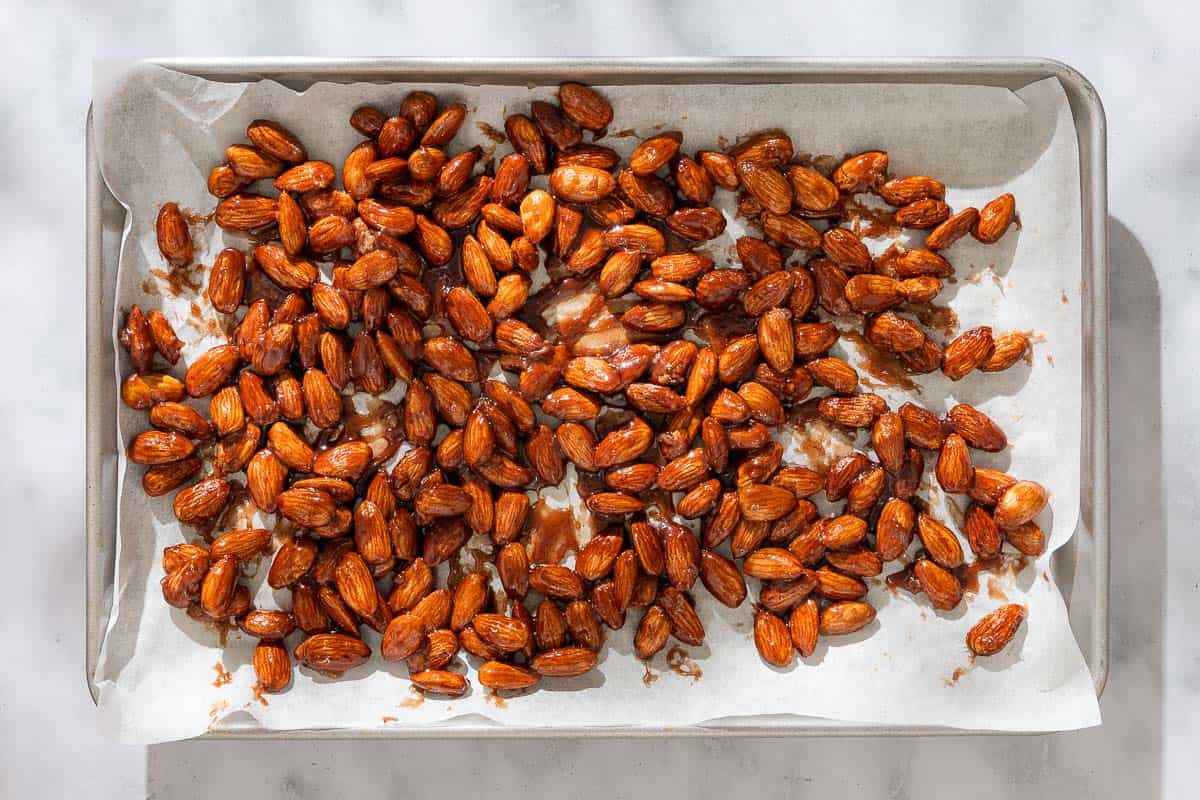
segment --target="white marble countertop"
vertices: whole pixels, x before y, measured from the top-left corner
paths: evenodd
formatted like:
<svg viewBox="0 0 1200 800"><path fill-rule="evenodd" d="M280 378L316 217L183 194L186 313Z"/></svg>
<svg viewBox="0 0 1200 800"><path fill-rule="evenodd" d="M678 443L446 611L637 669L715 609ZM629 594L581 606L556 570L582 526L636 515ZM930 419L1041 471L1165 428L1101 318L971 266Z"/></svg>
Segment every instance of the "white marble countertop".
<svg viewBox="0 0 1200 800"><path fill-rule="evenodd" d="M1199 609L1200 549L1194 547L1198 443L1195 342L1200 340L1200 192L1200 102L1195 10L1182 4L1146 12L1133 3L954 4L909 2L902 17L859 3L805 10L798 3L695 4L611 0L582 11L567 3L458 4L451 24L443 4L345 2L75 3L47 0L8 8L8 62L0 81L0 136L6 163L0 194L5 247L3 310L8 378L0 390L1 484L8 517L5 578L0 583L0 632L7 672L0 684L0 797L322 797L391 794L443 796L482 791L494 797L576 789L583 797L627 797L651 787L715 797L749 790L754 796L942 796L967 792L980 797L1183 796L1194 792L1194 754L1200 738L1200 642L1192 628ZM537 55L1048 56L1071 63L1092 80L1106 105L1109 125L1112 461L1112 663L1100 729L1052 736L844 740L180 743L144 748L115 745L96 736L93 707L83 679L83 358L83 132L93 58L108 55Z"/></svg>

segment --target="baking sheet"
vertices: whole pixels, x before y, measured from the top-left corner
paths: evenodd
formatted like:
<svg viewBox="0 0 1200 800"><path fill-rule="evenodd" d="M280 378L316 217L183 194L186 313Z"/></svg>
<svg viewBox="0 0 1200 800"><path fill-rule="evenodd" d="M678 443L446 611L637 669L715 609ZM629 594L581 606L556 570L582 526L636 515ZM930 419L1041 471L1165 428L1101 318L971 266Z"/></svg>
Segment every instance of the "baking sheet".
<svg viewBox="0 0 1200 800"><path fill-rule="evenodd" d="M966 608L941 616L917 598L874 587L870 598L880 609L879 620L863 634L842 638L786 672L764 667L750 642L750 606L730 612L696 591L710 644L685 650L704 675L697 679L671 671L661 654L649 667L658 678L646 685L644 667L630 655L632 628L610 635L598 675L496 703L477 690L463 699L415 703L401 667L374 662L333 683L298 670L293 689L261 706L252 695L251 643L234 634L223 652L212 633L161 603L157 584L160 547L183 539L165 498L145 501L136 466L121 483L116 598L97 673L102 723L122 739L146 741L195 735L225 714L245 710L269 728L364 728L444 722L462 717L524 727L677 726L759 714L791 713L853 721L1008 730L1051 730L1098 723L1094 692L1052 580L1048 553L1013 579L1002 579L997 591L1030 607L1030 622L1007 653L969 667L961 638L976 619L998 603L985 590ZM963 323L1034 330L1045 336L1030 367L953 384L925 375L922 402L938 410L960 400L980 405L1010 432L1012 451L976 459L1046 483L1053 495L1052 548L1061 545L1075 528L1079 492L1080 304L1078 157L1070 111L1058 82L1047 79L1014 93L1002 89L960 86L623 86L604 89L618 111L613 128L649 133L656 124L684 130L686 150L702 149L758 128L784 127L802 151L835 154L878 146L892 153L892 173L929 172L947 181L951 206L980 205L1002 190L1016 193L1024 226L991 248L961 241L949 253L963 280L944 293ZM148 271L162 266L153 241L153 215L166 199L204 212L212 207L203 179L227 143L241 140L246 122L258 116L277 117L302 137L313 156L337 163L358 137L344 122L351 109L366 102L393 109L408 85L317 85L300 95L274 84L217 84L141 65L106 76L97 87L96 126L101 169L115 196L131 210L120 262L118 306L163 307L189 345L185 360L210 345L202 302L197 330L189 330L192 297L164 298ZM454 146L494 146L472 123L499 125L508 111L527 109L528 99L553 94L550 88L437 86L443 100L462 99L474 110ZM205 264L230 236L209 225L197 258ZM120 407L120 439L125 442L144 425L144 415ZM615 138L605 142L627 153L637 139ZM727 253L738 225L713 250ZM271 591L264 588L258 603L272 608ZM232 679L215 681L218 660Z"/></svg>

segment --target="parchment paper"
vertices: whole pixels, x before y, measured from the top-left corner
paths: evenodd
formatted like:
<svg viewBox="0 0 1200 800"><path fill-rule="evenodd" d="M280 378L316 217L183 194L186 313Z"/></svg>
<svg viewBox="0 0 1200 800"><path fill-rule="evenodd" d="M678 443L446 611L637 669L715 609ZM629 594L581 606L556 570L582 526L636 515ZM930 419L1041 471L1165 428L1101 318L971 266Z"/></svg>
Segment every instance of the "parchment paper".
<svg viewBox="0 0 1200 800"><path fill-rule="evenodd" d="M675 650L670 668L665 650L646 667L631 654L637 610L622 632L609 632L598 670L579 680L544 680L540 690L498 702L477 686L465 698L418 700L410 690L405 666L374 660L334 681L297 668L290 690L260 703L253 692L252 640L234 631L222 649L216 633L162 602L160 550L195 536L174 521L170 497L146 498L139 484L143 467L120 460L118 555L112 613L98 667L100 726L125 742L153 742L194 736L227 714L246 712L271 729L487 724L549 727L726 724L736 717L775 725L785 714L863 722L1029 731L1080 728L1100 723L1091 678L1073 636L1046 552L1017 575L981 576L979 594L950 613L935 612L924 598L887 590L880 578L869 582L879 619L855 635L823 638L816 654L780 671L761 662L750 638L756 582L741 609L725 609L697 584L694 596L708 634L705 647ZM799 152L836 155L879 147L890 152L892 175L933 174L946 182L951 207L980 206L1002 191L1015 193L1022 225L988 248L965 238L947 252L960 277L937 301L952 306L963 329L979 324L1038 333L1031 361L1002 374L975 374L955 385L938 375L918 377L922 403L940 413L961 400L982 408L1008 431L1011 447L1000 454L972 453L977 465L996 466L1049 487L1052 509L1039 519L1050 536L1050 551L1063 545L1077 528L1081 377L1080 224L1078 156L1071 114L1060 84L1050 78L1015 92L978 86L814 85L602 87L617 111L611 131L680 129L688 152L725 145L746 132L777 127L788 130ZM174 296L150 270L166 270L155 244L153 221L159 205L172 200L203 215L215 206L205 187L206 174L255 117L278 119L302 139L311 156L337 164L360 138L345 121L363 103L393 110L410 88L432 88L445 103L459 98L471 111L452 149L478 144L500 157L510 149L481 133L479 121L500 128L507 113L527 110L530 99L553 97L553 87L319 83L301 94L273 82L222 85L141 64L106 70L97 80L95 119L103 177L128 212L120 258L117 325L131 303L163 310L187 345L177 370L222 337L218 315L190 288ZM969 663L964 633L1003 597L1029 607L1028 621L1003 654ZM198 263L208 265L222 246L248 243L209 224L193 226ZM287 596L265 586L266 559L250 580L259 608L287 607ZM744 228L732 217L729 193L720 193L731 220L727 233L710 248L720 263L732 263L732 241ZM118 408L121 443L146 427L145 413ZM808 449L787 437L787 462L804 463ZM604 142L628 155L637 138L611 136ZM903 393L877 388L894 405ZM377 653L379 637L368 629L364 636ZM936 508L942 496L926 487ZM868 242L877 253L888 241ZM849 446L833 436L829 447Z"/></svg>

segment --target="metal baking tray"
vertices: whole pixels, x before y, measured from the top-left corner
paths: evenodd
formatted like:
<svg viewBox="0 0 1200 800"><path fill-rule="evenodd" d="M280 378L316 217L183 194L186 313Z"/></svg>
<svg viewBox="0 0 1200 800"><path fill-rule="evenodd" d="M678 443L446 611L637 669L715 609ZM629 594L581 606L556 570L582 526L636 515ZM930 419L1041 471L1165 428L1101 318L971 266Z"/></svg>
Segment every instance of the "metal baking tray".
<svg viewBox="0 0 1200 800"><path fill-rule="evenodd" d="M149 62L214 81L242 82L269 78L300 91L318 82L406 82L543 85L570 79L598 85L650 83L969 84L1015 89L1048 77L1058 78L1068 97L1079 141L1083 319L1081 490L1078 527L1073 538L1053 555L1056 578L1067 604L1071 626L1090 669L1098 696L1103 691L1108 671L1108 593L1109 571L1108 451L1106 123L1102 104L1093 86L1079 72L1062 63L1045 59L653 59L631 60L579 59L330 59L223 58L217 59L153 59ZM94 134L90 111L87 126L87 239L86 666L89 689L96 699L95 670L111 607L116 546L117 390L112 342L116 270L125 212L103 182L93 147ZM477 723L403 728L265 731L252 720L224 720L204 738L403 738L596 736L607 737L678 736L838 736L962 734L961 729L852 723L809 717L756 717L702 726L573 729L499 726Z"/></svg>

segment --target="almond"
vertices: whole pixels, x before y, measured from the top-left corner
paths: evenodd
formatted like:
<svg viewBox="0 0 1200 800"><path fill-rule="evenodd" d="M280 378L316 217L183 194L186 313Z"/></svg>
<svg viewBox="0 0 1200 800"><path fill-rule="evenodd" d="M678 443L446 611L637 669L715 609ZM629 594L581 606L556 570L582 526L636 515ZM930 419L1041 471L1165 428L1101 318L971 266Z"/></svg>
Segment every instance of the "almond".
<svg viewBox="0 0 1200 800"><path fill-rule="evenodd" d="M827 256L847 271L856 272L868 272L872 267L871 255L866 247L853 232L845 228L835 227L827 230L822 235L822 248Z"/></svg>
<svg viewBox="0 0 1200 800"><path fill-rule="evenodd" d="M230 485L222 478L209 478L180 491L175 497L173 507L177 519L186 524L200 524L216 516L226 504L230 493Z"/></svg>
<svg viewBox="0 0 1200 800"><path fill-rule="evenodd" d="M472 621L473 628L486 643L502 652L510 652L522 649L529 640L531 632L526 623L520 620L498 614L482 613L475 615Z"/></svg>
<svg viewBox="0 0 1200 800"><path fill-rule="evenodd" d="M972 448L989 452L998 452L1007 447L1007 439L1004 433L990 417L972 406L965 404L957 404L947 413L947 421L958 435Z"/></svg>
<svg viewBox="0 0 1200 800"><path fill-rule="evenodd" d="M211 348L197 358L188 368L184 381L188 394L193 397L202 397L213 393L230 378L237 366L239 357L238 348L233 345L220 345Z"/></svg>
<svg viewBox="0 0 1200 800"><path fill-rule="evenodd" d="M920 229L935 228L950 217L950 208L946 203L938 199L926 198L917 200L898 209L894 216L896 223L902 227Z"/></svg>
<svg viewBox="0 0 1200 800"><path fill-rule="evenodd" d="M1035 522L1030 521L1003 531L1006 541L1025 556L1035 557L1041 555L1045 550L1046 545L1045 534Z"/></svg>
<svg viewBox="0 0 1200 800"><path fill-rule="evenodd" d="M991 515L979 505L972 503L965 512L962 527L970 548L975 555L977 559L986 559L995 557L1000 551L1002 542L1001 535Z"/></svg>
<svg viewBox="0 0 1200 800"><path fill-rule="evenodd" d="M746 575L763 580L787 580L797 578L807 573L806 568L797 556L783 548L764 547L754 551L745 558L742 568Z"/></svg>
<svg viewBox="0 0 1200 800"><path fill-rule="evenodd" d="M642 175L652 174L672 160L678 151L682 140L682 134L677 131L667 131L644 140L635 147L629 158L630 167L635 174Z"/></svg>
<svg viewBox="0 0 1200 800"><path fill-rule="evenodd" d="M149 469L143 474L142 483L143 489L149 497L160 496L174 490L199 472L201 465L201 461L197 456L170 463L154 466Z"/></svg>
<svg viewBox="0 0 1200 800"><path fill-rule="evenodd" d="M700 151L697 155L698 160L715 183L725 189L731 191L738 188L739 183L734 159L727 154L711 151Z"/></svg>
<svg viewBox="0 0 1200 800"><path fill-rule="evenodd" d="M528 688L538 683L539 677L538 672L519 666L499 661L491 660L480 665L477 675L480 684L496 691L508 691Z"/></svg>
<svg viewBox="0 0 1200 800"><path fill-rule="evenodd" d="M186 266L191 263L193 255L193 247L187 223L176 203L165 203L160 207L155 224L158 247L161 255L174 267Z"/></svg>
<svg viewBox="0 0 1200 800"><path fill-rule="evenodd" d="M947 493L966 493L973 484L973 468L967 445L963 438L955 432L946 437L939 454L936 466L936 476L939 483Z"/></svg>
<svg viewBox="0 0 1200 800"><path fill-rule="evenodd" d="M880 557L885 560L893 560L903 556L911 541L915 522L915 514L911 505L905 501L897 498L891 498L884 505L875 524L876 548Z"/></svg>
<svg viewBox="0 0 1200 800"><path fill-rule="evenodd" d="M529 117L519 114L515 114L506 118L504 127L510 141L517 152L521 153L529 160L535 174L543 174L547 172L548 163L548 157L546 145L539 128Z"/></svg>
<svg viewBox="0 0 1200 800"><path fill-rule="evenodd" d="M819 631L820 635L838 635L851 633L859 630L874 621L876 614L875 608L866 602L856 601L842 601L833 603L822 610L820 614Z"/></svg>
<svg viewBox="0 0 1200 800"><path fill-rule="evenodd" d="M166 464L182 460L192 455L195 449L194 445L186 435L173 431L165 431L151 430L138 434L132 442L128 452L129 459L135 463L149 465Z"/></svg>
<svg viewBox="0 0 1200 800"><path fill-rule="evenodd" d="M801 209L812 212L825 212L835 207L839 199L838 188L829 180L811 168L799 165L789 165L786 171L792 188L795 205Z"/></svg>
<svg viewBox="0 0 1200 800"><path fill-rule="evenodd" d="M294 537L283 544L275 554L267 579L268 585L277 590L295 584L309 572L315 562L317 554L317 545L312 539Z"/></svg>
<svg viewBox="0 0 1200 800"><path fill-rule="evenodd" d="M886 174L888 163L888 153L877 151L868 151L849 158L836 168L832 177L833 182L842 192L855 193L867 191L880 184Z"/></svg>
<svg viewBox="0 0 1200 800"><path fill-rule="evenodd" d="M827 548L838 550L845 550L854 547L863 541L867 532L867 523L859 517L847 514L825 521L820 530L820 541Z"/></svg>
<svg viewBox="0 0 1200 800"><path fill-rule="evenodd" d="M786 515L796 506L797 497L789 489L765 484L751 484L738 489L738 499L741 512L745 519L755 521L773 521Z"/></svg>
<svg viewBox="0 0 1200 800"><path fill-rule="evenodd" d="M821 246L821 236L809 223L791 214L767 210L762 213L761 221L764 234L770 239L785 247L800 250L814 250Z"/></svg>
<svg viewBox="0 0 1200 800"><path fill-rule="evenodd" d="M919 559L914 566L914 573L923 591L929 598L935 609L948 610L955 608L961 600L962 594L962 588L958 579L953 573L933 562L925 559Z"/></svg>
<svg viewBox="0 0 1200 800"><path fill-rule="evenodd" d="M915 324L891 311L886 311L867 320L864 327L864 334L867 340L876 346L895 353L903 353L914 350L922 346L926 340L924 332Z"/></svg>
<svg viewBox="0 0 1200 800"><path fill-rule="evenodd" d="M905 403L898 411L902 421L906 439L913 444L924 449L940 449L944 440L944 434L941 423L933 413L921 407L911 403Z"/></svg>
<svg viewBox="0 0 1200 800"><path fill-rule="evenodd" d="M543 676L550 677L573 677L581 675L591 670L596 664L598 659L595 652L585 647L577 646L569 646L542 651L531 660L530 665L534 671Z"/></svg>
<svg viewBox="0 0 1200 800"><path fill-rule="evenodd" d="M566 116L583 128L597 132L607 127L613 118L613 110L611 104L593 89L578 83L568 82L560 85L558 95L561 107Z"/></svg>
<svg viewBox="0 0 1200 800"><path fill-rule="evenodd" d="M261 641L256 645L253 657L253 664L258 687L263 691L270 693L282 692L291 683L291 664L287 649L276 641Z"/></svg>
<svg viewBox="0 0 1200 800"><path fill-rule="evenodd" d="M975 229L978 224L980 216L979 212L973 207L968 207L948 217L930 231L925 240L925 247L930 250L936 251L945 250L968 233Z"/></svg>
<svg viewBox="0 0 1200 800"><path fill-rule="evenodd" d="M807 359L824 353L837 342L839 334L836 328L830 323L798 323L794 326L793 335L795 353L798 358Z"/></svg>
<svg viewBox="0 0 1200 800"><path fill-rule="evenodd" d="M335 508L334 499L320 489L306 488L292 488L278 494L277 501L279 512L286 518L303 527L313 528L325 525L333 519Z"/></svg>
<svg viewBox="0 0 1200 800"><path fill-rule="evenodd" d="M578 575L567 567L555 564L540 564L532 567L530 573L529 582L531 587L542 594L559 599L572 600L580 598L584 592L582 583Z"/></svg>
<svg viewBox="0 0 1200 800"><path fill-rule="evenodd" d="M337 633L322 633L310 637L301 643L295 650L296 659L313 670L328 675L339 675L366 662L369 658L371 652L369 646L356 637Z"/></svg>
<svg viewBox="0 0 1200 800"><path fill-rule="evenodd" d="M573 121L565 116L559 107L543 101L533 101L530 107L532 115L543 135L560 151L579 144L582 138L579 126Z"/></svg>
<svg viewBox="0 0 1200 800"><path fill-rule="evenodd" d="M820 625L820 610L815 600L808 598L795 607L789 616L787 627L793 645L802 657L808 657L815 651Z"/></svg>
<svg viewBox="0 0 1200 800"><path fill-rule="evenodd" d="M964 561L964 555L960 544L956 536L951 530L928 514L920 513L917 516L917 532L930 558L939 565L947 569L952 569L961 565Z"/></svg>
<svg viewBox="0 0 1200 800"><path fill-rule="evenodd" d="M951 277L954 273L953 267L939 254L927 249L914 249L904 251L895 257L891 263L895 273L895 277L902 279L909 279L917 277Z"/></svg>
<svg viewBox="0 0 1200 800"><path fill-rule="evenodd" d="M184 384L173 376L155 373L138 374L134 373L123 381L121 388L122 401L129 407L140 410L150 409L155 402L176 402L182 399L185 393Z"/></svg>
<svg viewBox="0 0 1200 800"><path fill-rule="evenodd" d="M207 179L207 186L209 193L218 198L225 198L239 191L251 182L250 180L238 175L228 164L222 164L213 168L210 172Z"/></svg>
<svg viewBox="0 0 1200 800"><path fill-rule="evenodd" d="M243 562L248 562L267 549L271 541L272 531L264 529L241 529L222 534L213 541L210 552L213 558L218 558L224 555L233 555Z"/></svg>
<svg viewBox="0 0 1200 800"><path fill-rule="evenodd" d="M644 660L649 660L664 647L671 633L671 621L659 606L653 604L647 610L640 621L635 635L634 646L637 657Z"/></svg>
<svg viewBox="0 0 1200 800"><path fill-rule="evenodd" d="M604 636L597 613L587 601L577 600L568 604L565 613L565 621L571 637L577 644L597 652L603 644Z"/></svg>
<svg viewBox="0 0 1200 800"><path fill-rule="evenodd" d="M753 632L755 644L762 659L773 666L782 668L790 665L793 657L793 643L787 626L784 621L766 609L760 608L755 615Z"/></svg>
<svg viewBox="0 0 1200 800"><path fill-rule="evenodd" d="M860 394L847 397L827 397L821 400L818 405L819 413L828 420L847 427L858 428L871 426L878 415L887 410L886 402L878 395L870 394Z"/></svg>
<svg viewBox="0 0 1200 800"><path fill-rule="evenodd" d="M278 204L276 199L253 194L239 192L222 199L217 205L214 217L217 225L225 229L241 231L254 231L275 224Z"/></svg>
<svg viewBox="0 0 1200 800"><path fill-rule="evenodd" d="M303 146L297 138L285 128L276 122L265 119L256 119L249 124L246 132L247 136L259 149L273 157L286 162L303 162L307 157Z"/></svg>
<svg viewBox="0 0 1200 800"><path fill-rule="evenodd" d="M214 559L203 579L200 590L200 604L205 613L211 618L219 618L223 616L223 612L233 597L240 572L238 559L232 555L227 555Z"/></svg>
<svg viewBox="0 0 1200 800"><path fill-rule="evenodd" d="M957 381L986 361L992 353L993 347L992 331L990 327L980 326L963 332L946 346L941 367L943 373L952 380Z"/></svg>
<svg viewBox="0 0 1200 800"><path fill-rule="evenodd" d="M1042 485L1033 481L1024 480L1017 482L1006 488L996 503L993 514L996 524L1002 529L1012 529L1032 520L1047 505L1048 493Z"/></svg>
<svg viewBox="0 0 1200 800"><path fill-rule="evenodd" d="M786 215L791 209L793 198L791 185L782 173L768 165L745 159L736 161L736 169L740 182L768 212L778 215Z"/></svg>
<svg viewBox="0 0 1200 800"><path fill-rule="evenodd" d="M705 632L703 626L690 601L685 595L673 586L667 586L659 592L659 603L669 619L671 624L672 634L683 643L695 646L699 646L703 644Z"/></svg>
<svg viewBox="0 0 1200 800"><path fill-rule="evenodd" d="M843 499L847 494L854 480L863 472L871 466L871 461L865 454L857 451L839 459L832 465L827 474L826 485L826 495L828 500L832 502Z"/></svg>
<svg viewBox="0 0 1200 800"><path fill-rule="evenodd" d="M972 232L973 236L979 241L986 244L994 243L1001 238L1015 219L1015 200L1012 194L1005 193L999 196L988 203L980 210L978 219Z"/></svg>

